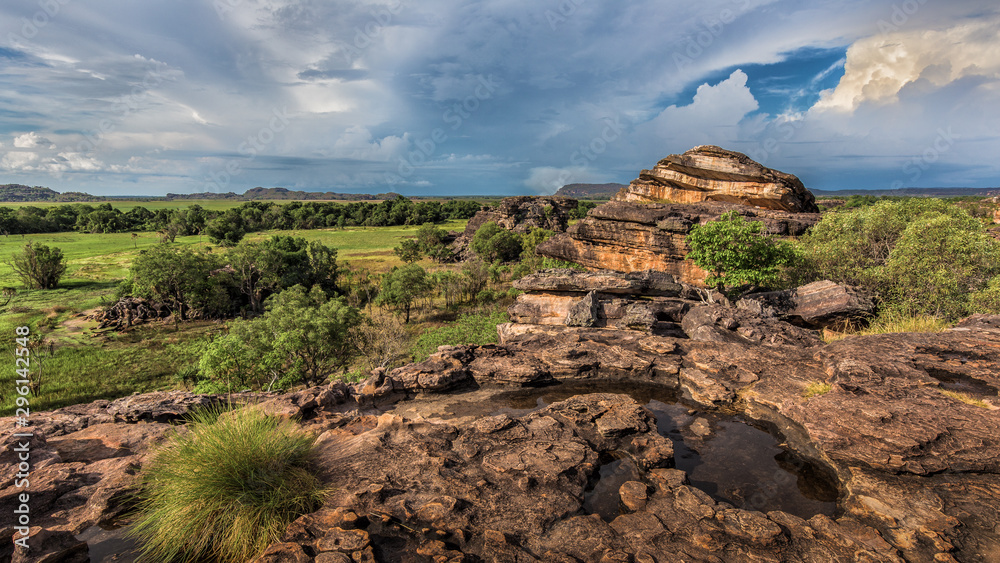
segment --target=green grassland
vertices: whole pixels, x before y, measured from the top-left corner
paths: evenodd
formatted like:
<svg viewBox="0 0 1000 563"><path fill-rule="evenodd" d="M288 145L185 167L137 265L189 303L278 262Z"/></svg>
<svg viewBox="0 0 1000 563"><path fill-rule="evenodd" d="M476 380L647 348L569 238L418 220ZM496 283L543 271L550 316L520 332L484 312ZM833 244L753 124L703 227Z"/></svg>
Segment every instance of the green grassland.
<svg viewBox="0 0 1000 563"><path fill-rule="evenodd" d="M160 242L157 233L119 234L56 233L50 234L0 237L0 287L14 287L17 291L10 303L0 311L0 343L7 337L9 372L0 378L0 415L13 414L14 327L29 326L53 343L54 356L43 360L41 394L32 398L31 410L40 411L100 399L111 399L135 393L176 388L183 385L182 375L196 366L203 346L224 323L207 321L139 327L122 334L97 330L97 323L86 318L98 308L111 302L119 282L127 276L129 267L139 252ZM275 235L288 235L319 241L338 250L338 262L352 268L364 268L374 272L384 272L401 263L392 250L400 241L416 235L417 226L402 226L265 232L247 235L247 240L259 240ZM29 241L59 247L66 257L67 271L58 288L53 290L25 290L10 265L10 256ZM219 251L205 236L178 237L175 244ZM463 230L466 220L443 223L446 230Z"/></svg>

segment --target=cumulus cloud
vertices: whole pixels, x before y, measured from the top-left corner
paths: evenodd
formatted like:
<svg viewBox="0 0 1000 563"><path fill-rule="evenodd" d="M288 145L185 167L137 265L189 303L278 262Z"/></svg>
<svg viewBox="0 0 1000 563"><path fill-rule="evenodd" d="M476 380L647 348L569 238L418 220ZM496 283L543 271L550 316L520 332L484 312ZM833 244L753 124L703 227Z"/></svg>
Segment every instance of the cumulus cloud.
<svg viewBox="0 0 1000 563"><path fill-rule="evenodd" d="M14 147L27 149L44 147L51 149L56 149L55 145L48 139L39 135L34 132L29 132L15 137L14 142Z"/></svg>
<svg viewBox="0 0 1000 563"><path fill-rule="evenodd" d="M388 136L375 141L372 134L366 127L356 125L348 128L335 142L331 156L359 160L382 161L391 161L404 154L409 147L410 143L408 135L398 136Z"/></svg>
<svg viewBox="0 0 1000 563"><path fill-rule="evenodd" d="M691 144L720 144L737 139L739 122L749 113L758 110L759 104L747 86L748 75L741 70L736 70L726 79L715 85L706 84L700 85L690 104L682 106L672 105L663 110L651 123L652 128L659 137L667 139L682 139Z"/></svg>
<svg viewBox="0 0 1000 563"><path fill-rule="evenodd" d="M523 183L534 192L543 195L550 195L566 184L596 181L595 174L586 167L547 167L533 167L529 172L529 176Z"/></svg>
<svg viewBox="0 0 1000 563"><path fill-rule="evenodd" d="M10 171L25 171L34 169L31 165L40 158L35 152L17 151L11 151L4 155L0 163L0 168Z"/></svg>
<svg viewBox="0 0 1000 563"><path fill-rule="evenodd" d="M1000 18L993 18L987 21L966 22L943 30L918 29L897 31L878 35L856 42L848 50L844 76L836 88L822 97L815 108L852 112L864 103L884 104L897 102L904 88L939 88L967 77L1000 78L1000 43L996 40L1000 32Z"/></svg>

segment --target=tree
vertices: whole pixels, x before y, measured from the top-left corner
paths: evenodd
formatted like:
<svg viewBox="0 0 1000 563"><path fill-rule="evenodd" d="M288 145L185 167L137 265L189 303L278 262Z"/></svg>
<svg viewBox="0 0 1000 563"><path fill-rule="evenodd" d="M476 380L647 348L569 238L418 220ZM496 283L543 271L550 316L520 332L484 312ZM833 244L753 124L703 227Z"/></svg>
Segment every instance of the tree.
<svg viewBox="0 0 1000 563"><path fill-rule="evenodd" d="M20 253L13 253L11 265L14 270L28 289L51 289L55 288L66 269L63 255L60 248L55 247L51 248L44 244L28 242Z"/></svg>
<svg viewBox="0 0 1000 563"><path fill-rule="evenodd" d="M264 382L282 389L294 384L314 385L321 383L335 371L349 363L353 352L350 332L363 320L358 310L348 305L343 297L330 299L318 285L308 290L299 284L271 297L268 301L265 314L257 319L233 323L228 335L216 339L201 358L200 367L204 375L214 380L237 384L233 389L240 387L264 388Z"/></svg>
<svg viewBox="0 0 1000 563"><path fill-rule="evenodd" d="M404 262L408 264L411 264L419 260L422 256L421 248L417 242L413 240L403 240L398 247L393 248L394 253Z"/></svg>
<svg viewBox="0 0 1000 563"><path fill-rule="evenodd" d="M209 237L212 243L224 246L235 246L243 237L247 231L243 215L240 213L239 208L232 208L227 210L221 215L207 223L204 230Z"/></svg>
<svg viewBox="0 0 1000 563"><path fill-rule="evenodd" d="M494 222L490 221L482 225L475 233L470 247L476 255L489 262L501 261L506 262L516 260L522 252L521 238L516 234L500 227Z"/></svg>
<svg viewBox="0 0 1000 563"><path fill-rule="evenodd" d="M748 222L735 211L730 211L715 221L693 227L687 238L691 250L687 257L709 273L706 283L720 287L728 286L732 287L749 284L761 286L774 286L780 279L781 267L790 264L795 256L793 246L764 233L764 224L758 221Z"/></svg>
<svg viewBox="0 0 1000 563"><path fill-rule="evenodd" d="M302 238L277 235L263 242L242 242L226 254L241 292L248 297L251 310L256 313L263 312L263 301L273 293L298 284L309 287L317 285L330 294L336 290L338 270L336 259L337 251L318 242L309 242Z"/></svg>
<svg viewBox="0 0 1000 563"><path fill-rule="evenodd" d="M381 305L387 305L402 311L405 315L405 323L409 322L412 305L416 299L430 291L432 285L424 269L415 263L402 267L396 267L383 277L381 290L376 302Z"/></svg>
<svg viewBox="0 0 1000 563"><path fill-rule="evenodd" d="M131 271L131 284L133 294L163 302L179 315L180 320L186 320L189 309L197 309L213 294L211 273L218 266L211 256L185 248L180 248L164 245L159 245L141 252L134 262Z"/></svg>

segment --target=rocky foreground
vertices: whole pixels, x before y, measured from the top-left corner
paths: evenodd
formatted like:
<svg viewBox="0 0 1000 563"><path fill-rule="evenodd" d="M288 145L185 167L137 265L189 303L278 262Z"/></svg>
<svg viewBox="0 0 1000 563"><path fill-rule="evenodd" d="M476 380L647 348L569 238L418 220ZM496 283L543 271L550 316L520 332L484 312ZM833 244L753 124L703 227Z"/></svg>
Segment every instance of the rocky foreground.
<svg viewBox="0 0 1000 563"><path fill-rule="evenodd" d="M242 394L236 399L297 419L320 440L320 471L333 490L325 507L294 522L258 562L454 562L899 561L1000 561L1000 398L1000 316L970 318L948 332L854 337L825 344L814 330L837 316L851 318L870 305L847 289L828 285L748 299L736 305L656 272L630 274L552 272L524 282L530 290L512 311L517 323L501 326L502 345L445 347L425 362L376 373L354 386L337 383L288 394ZM75 536L90 527L122 525L138 472L155 444L190 411L221 399L171 391L32 414L34 439L30 440L32 544L45 550L13 553L9 540L0 556L15 561L88 562L88 546ZM715 499L690 483L687 474L675 467L675 443L659 433L651 412L624 393L583 394L525 413L496 413L488 399L513 389L569 382L627 388L636 381L676 392L693 408L744 416L772 429L790 451L825 468L838 488L836 512L805 517L766 508L766 500L735 505ZM626 459L636 471L616 489L619 509L608 519L584 507L602 464ZM11 515L17 506L15 438L8 436L0 461L0 511ZM475 408L448 412L447 403L465 397Z"/></svg>

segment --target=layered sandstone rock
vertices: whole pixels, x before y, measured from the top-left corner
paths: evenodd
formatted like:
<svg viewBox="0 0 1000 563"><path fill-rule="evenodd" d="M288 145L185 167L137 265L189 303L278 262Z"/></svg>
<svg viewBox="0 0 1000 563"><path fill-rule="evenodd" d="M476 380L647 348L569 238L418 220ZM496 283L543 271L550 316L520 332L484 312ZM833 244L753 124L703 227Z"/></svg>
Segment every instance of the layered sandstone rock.
<svg viewBox="0 0 1000 563"><path fill-rule="evenodd" d="M612 201L591 210L585 219L570 227L566 233L556 235L537 247L536 252L541 255L582 265L588 268L633 272L644 270L656 270L673 275L680 281L691 284L702 284L708 274L685 258L690 250L685 240L693 226L717 220L726 212L735 211L748 220L763 222L768 233L780 236L800 236L820 220L819 213L793 213L754 208L726 203L671 204Z"/></svg>
<svg viewBox="0 0 1000 563"><path fill-rule="evenodd" d="M671 155L663 159L651 170L643 170L639 178L617 193L614 200L634 202L664 202L693 203L707 201L728 202L770 209L794 212L818 212L814 197L795 176L765 167L741 153L730 151L714 146L698 146L680 155Z"/></svg>

